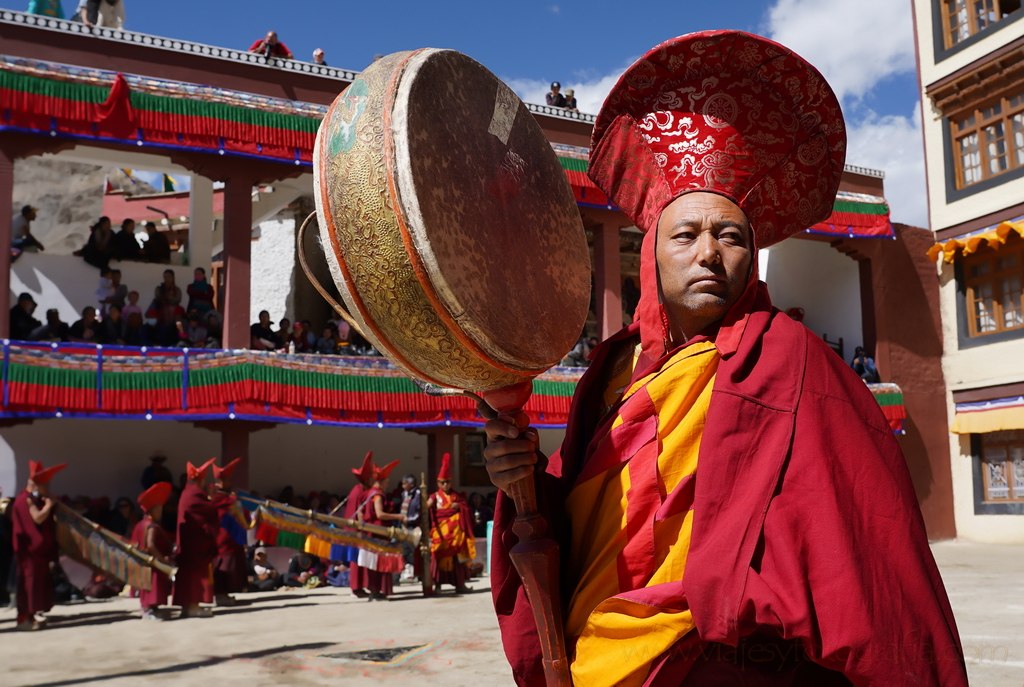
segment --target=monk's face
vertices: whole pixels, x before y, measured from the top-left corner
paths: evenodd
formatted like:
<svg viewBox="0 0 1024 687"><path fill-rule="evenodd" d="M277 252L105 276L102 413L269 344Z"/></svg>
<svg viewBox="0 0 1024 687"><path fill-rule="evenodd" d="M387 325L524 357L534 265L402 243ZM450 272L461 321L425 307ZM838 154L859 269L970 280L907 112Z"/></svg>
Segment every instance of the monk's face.
<svg viewBox="0 0 1024 687"><path fill-rule="evenodd" d="M668 205L661 215L657 228L656 255L663 303L669 317L673 339L678 344L719 322L744 291L751 268L752 254L751 228L744 212L733 202L719 195L705 192L695 192L681 196Z"/></svg>
<svg viewBox="0 0 1024 687"><path fill-rule="evenodd" d="M438 479L437 483L440 490L445 493L450 493L451 489L451 484L450 480L446 480Z"/></svg>

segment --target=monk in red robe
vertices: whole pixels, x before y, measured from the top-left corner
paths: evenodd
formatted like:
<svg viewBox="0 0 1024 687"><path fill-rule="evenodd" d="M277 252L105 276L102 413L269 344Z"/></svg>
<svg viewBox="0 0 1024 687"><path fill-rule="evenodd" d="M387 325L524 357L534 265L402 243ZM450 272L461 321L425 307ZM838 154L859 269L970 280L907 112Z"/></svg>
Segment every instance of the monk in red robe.
<svg viewBox="0 0 1024 687"><path fill-rule="evenodd" d="M829 217L844 167L846 139L840 104L819 72L778 43L738 31L712 31L669 40L636 61L613 88L595 122L589 175L644 233L640 266L641 295L634 323L599 346L577 387L563 444L538 475L539 497L562 548L562 628L574 685L776 685L817 687L860 685L960 687L967 684L963 654L950 606L930 549L905 460L887 422L866 386L815 334L772 307L766 286L757 279L757 251ZM538 631L523 585L507 554L517 539L511 527L515 509L503 492L498 498L491 575L504 647L518 685L544 684ZM522 413L488 422L485 455L491 480L504 492L515 480L533 475L538 459L536 433Z"/></svg>
<svg viewBox="0 0 1024 687"><path fill-rule="evenodd" d="M246 552L248 520L247 514L238 502L236 495L232 493L232 474L241 462L241 458L236 458L223 467L215 465L212 468L216 491L212 499L218 513L219 526L216 539L217 553L213 562L214 587L215 601L218 606L232 606L237 603L231 593L245 591L248 579L248 564Z"/></svg>
<svg viewBox="0 0 1024 687"><path fill-rule="evenodd" d="M187 464L187 483L179 499L177 527L177 556L178 570L174 584L173 597L174 604L182 607L182 617L211 617L212 613L209 608L201 607L200 603L212 603L211 564L217 552L216 540L219 524L216 505L210 500L209 468L217 461L215 457L198 467Z"/></svg>
<svg viewBox="0 0 1024 687"><path fill-rule="evenodd" d="M11 506L13 547L17 569L16 601L17 605L17 631L30 631L42 629L46 620L39 615L50 610L54 604L52 566L56 563L59 555L53 511L55 501L50 497L49 485L54 475L65 468L66 463L47 468L40 463L30 459L26 488L16 496Z"/></svg>
<svg viewBox="0 0 1024 687"><path fill-rule="evenodd" d="M430 570L435 586L439 591L441 584L449 584L455 587L456 595L472 591L466 584L469 574L469 564L477 556L472 530L472 520L466 496L451 489L451 454L446 452L442 458L442 462L437 478L438 490L427 498L431 519L430 541L431 551Z"/></svg>
<svg viewBox="0 0 1024 687"><path fill-rule="evenodd" d="M365 523L373 525L384 525L391 522L401 522L405 517L398 513L390 513L385 510L385 496L387 492L389 475L400 461L396 460L382 467L374 467L374 480L363 498L363 505L359 513L361 520ZM393 580L391 572L382 572L366 566L361 566L365 579L370 601L386 599L393 592Z"/></svg>
<svg viewBox="0 0 1024 687"><path fill-rule="evenodd" d="M140 494L136 500L145 517L136 524L130 540L142 551L165 563L170 563L174 545L173 535L160 524L163 514L163 507L172 492L172 485L168 482L158 482ZM161 613L160 606L167 604L172 588L171 581L165 573L153 569L150 590L138 590L143 620L165 620L166 616Z"/></svg>
<svg viewBox="0 0 1024 687"><path fill-rule="evenodd" d="M346 498L343 513L344 518L353 520L365 505L365 496L373 481L374 470L372 450L365 454L360 468L352 469L352 474L356 477L357 481ZM354 596L361 598L368 598L366 570L357 563L358 550L353 546L350 550L349 573L350 587Z"/></svg>

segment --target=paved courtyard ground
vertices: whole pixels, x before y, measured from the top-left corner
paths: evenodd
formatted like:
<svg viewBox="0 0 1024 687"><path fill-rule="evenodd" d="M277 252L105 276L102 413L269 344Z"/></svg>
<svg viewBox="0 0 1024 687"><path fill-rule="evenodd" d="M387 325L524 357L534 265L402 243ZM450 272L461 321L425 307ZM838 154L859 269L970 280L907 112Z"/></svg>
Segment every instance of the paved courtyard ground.
<svg viewBox="0 0 1024 687"><path fill-rule="evenodd" d="M423 599L412 587L400 587L392 602L365 602L333 589L240 595L247 605L217 610L214 618L153 623L137 620L137 601L123 599L54 608L51 628L39 633L16 633L13 610L0 610L0 685L70 686L77 685L243 685L250 687L293 685L429 685L498 687L513 684L500 648L498 632L484 578L474 582L479 594ZM994 546L949 542L933 546L959 623L972 684L978 687L1023 687L1024 675L1024 547ZM340 654L415 646L390 662L357 660Z"/></svg>

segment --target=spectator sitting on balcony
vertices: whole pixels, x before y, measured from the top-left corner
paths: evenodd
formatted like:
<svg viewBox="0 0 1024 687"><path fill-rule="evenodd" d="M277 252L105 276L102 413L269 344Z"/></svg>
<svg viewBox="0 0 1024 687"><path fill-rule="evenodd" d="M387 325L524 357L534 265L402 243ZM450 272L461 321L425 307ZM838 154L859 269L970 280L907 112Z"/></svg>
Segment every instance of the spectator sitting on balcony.
<svg viewBox="0 0 1024 687"><path fill-rule="evenodd" d="M96 25L116 29L123 29L125 20L124 0L100 0Z"/></svg>
<svg viewBox="0 0 1024 687"><path fill-rule="evenodd" d="M145 261L149 262L166 264L170 262L170 245L166 235L158 230L157 225L151 221L146 223L145 227L147 232L147 240L144 245L142 251Z"/></svg>
<svg viewBox="0 0 1024 687"><path fill-rule="evenodd" d="M24 292L19 295L17 303L10 311L10 337L15 340L30 340L36 330L42 327L42 323L32 316L37 306L31 293Z"/></svg>
<svg viewBox="0 0 1024 687"><path fill-rule="evenodd" d="M321 48L316 48L312 54L313 59L313 63L319 65L324 66L328 66L325 60L325 51Z"/></svg>
<svg viewBox="0 0 1024 687"><path fill-rule="evenodd" d="M337 334L332 325L328 325L323 328L321 337L317 340L316 352L322 354L333 354L337 352L338 345Z"/></svg>
<svg viewBox="0 0 1024 687"><path fill-rule="evenodd" d="M221 345L222 331L222 319L220 313L215 310L211 310L206 315L205 321L208 334L208 347L213 348L219 348Z"/></svg>
<svg viewBox="0 0 1024 687"><path fill-rule="evenodd" d="M213 288L206 278L205 268L197 267L194 271L194 281L188 285L187 290L189 298L187 309L190 312L194 310L202 317L215 306L213 304L214 293Z"/></svg>
<svg viewBox="0 0 1024 687"><path fill-rule="evenodd" d="M577 111L577 101L574 95L574 89L567 89L565 93L565 103L564 107L572 111Z"/></svg>
<svg viewBox="0 0 1024 687"><path fill-rule="evenodd" d="M117 260L139 260L141 253L141 248L135 236L135 221L129 218L122 221L120 230L114 235L113 244L113 258Z"/></svg>
<svg viewBox="0 0 1024 687"><path fill-rule="evenodd" d="M145 325L141 311L132 311L129 315L122 314L122 318L124 322L123 340L125 345L136 346L142 346L151 344L151 336ZM126 311L132 306L128 305L125 309Z"/></svg>
<svg viewBox="0 0 1024 687"><path fill-rule="evenodd" d="M880 383L880 376L873 358L867 355L863 347L856 347L854 357L851 362L851 366L856 373L867 383Z"/></svg>
<svg viewBox="0 0 1024 687"><path fill-rule="evenodd" d="M138 314L141 320L143 313L142 308L138 305L139 295L138 291L133 290L128 292L127 293L127 302L122 309L122 316L126 321L134 314Z"/></svg>
<svg viewBox="0 0 1024 687"><path fill-rule="evenodd" d="M176 285L174 270L166 269L163 273L163 281L155 287L154 294L154 301L161 309L180 305L182 298L181 288Z"/></svg>
<svg viewBox="0 0 1024 687"><path fill-rule="evenodd" d="M11 226L11 233L12 247L24 250L34 249L45 250L43 246L31 233L31 223L37 218L37 209L30 205L26 205L21 208L21 211L13 216Z"/></svg>
<svg viewBox="0 0 1024 687"><path fill-rule="evenodd" d="M106 268L113 255L113 239L114 235L109 217L103 216L90 228L90 235L85 246L74 254L79 255L89 264L100 269Z"/></svg>
<svg viewBox="0 0 1024 687"><path fill-rule="evenodd" d="M198 348L203 348L207 346L208 342L208 331L203 322L202 318L197 310L189 310L186 321L178 320L176 324L179 341L179 345L187 347Z"/></svg>
<svg viewBox="0 0 1024 687"><path fill-rule="evenodd" d="M280 58L293 59L293 54L283 42L279 41L275 31L271 30L264 37L255 41L249 48L249 52L261 54L266 57L272 56Z"/></svg>
<svg viewBox="0 0 1024 687"><path fill-rule="evenodd" d="M97 298L100 304L100 308L101 316L105 316L105 313L109 307L115 305L122 309L122 315L128 293L127 287L121 283L122 272L117 269L109 269L105 274L101 269L100 285L97 291Z"/></svg>
<svg viewBox="0 0 1024 687"><path fill-rule="evenodd" d="M111 305L99 325L98 336L98 342L105 344L111 344L124 345L126 342L125 333L126 325L121 308L116 305Z"/></svg>
<svg viewBox="0 0 1024 687"><path fill-rule="evenodd" d="M308 353L311 349L308 343L308 339L306 335L306 330L302 322L296 321L292 327L292 331L287 344L288 351L291 353Z"/></svg>
<svg viewBox="0 0 1024 687"><path fill-rule="evenodd" d="M61 19L65 18L64 12L62 6L61 0L30 0L28 5L27 12L32 14Z"/></svg>
<svg viewBox="0 0 1024 687"><path fill-rule="evenodd" d="M265 310L261 310L258 316L258 322L254 323L250 328L251 338L250 346L253 350L272 351L278 349L277 337L271 328L271 322L269 312Z"/></svg>
<svg viewBox="0 0 1024 687"><path fill-rule="evenodd" d="M96 317L96 311L94 307L90 306L86 306L82 311L82 315L81 319L72 324L69 331L69 341L91 343L99 343L99 332L100 324Z"/></svg>
<svg viewBox="0 0 1024 687"><path fill-rule="evenodd" d="M53 308L46 311L46 322L32 334L32 340L38 341L59 342L65 342L69 340L69 328L67 324L60 319L59 311Z"/></svg>
<svg viewBox="0 0 1024 687"><path fill-rule="evenodd" d="M72 21L77 21L91 27L97 23L99 10L99 4L100 0L79 0L78 5L72 18Z"/></svg>
<svg viewBox="0 0 1024 687"><path fill-rule="evenodd" d="M112 283L111 274L112 270L108 267L100 268L100 275L97 289L95 295L100 307L100 311L101 317L105 316L106 307L109 300L113 295L114 291Z"/></svg>
<svg viewBox="0 0 1024 687"><path fill-rule="evenodd" d="M566 100L564 95L560 91L560 83L556 81L551 83L551 88L548 94L546 94L546 104L553 107L565 107Z"/></svg>
<svg viewBox="0 0 1024 687"><path fill-rule="evenodd" d="M306 348L309 352L315 350L318 338L315 332L312 324L310 320L302 320L304 334L306 341Z"/></svg>
<svg viewBox="0 0 1024 687"><path fill-rule="evenodd" d="M276 335L276 339L278 348L287 348L291 335L291 321L287 318L282 318L279 322L279 326Z"/></svg>

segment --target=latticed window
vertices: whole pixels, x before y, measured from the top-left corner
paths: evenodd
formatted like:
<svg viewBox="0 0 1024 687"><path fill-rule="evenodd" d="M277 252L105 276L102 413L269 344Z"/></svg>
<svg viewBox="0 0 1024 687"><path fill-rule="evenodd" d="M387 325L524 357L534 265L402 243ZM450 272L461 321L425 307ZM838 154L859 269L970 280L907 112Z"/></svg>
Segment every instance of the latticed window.
<svg viewBox="0 0 1024 687"><path fill-rule="evenodd" d="M981 459L983 490L983 500L987 502L1000 503L1024 502L1024 430L994 432L981 435L982 453Z"/></svg>
<svg viewBox="0 0 1024 687"><path fill-rule="evenodd" d="M978 253L964 257L964 269L969 336L974 337L1010 330L1024 328L1024 240L1014 234L1009 235L1005 245L996 250L984 247Z"/></svg>
<svg viewBox="0 0 1024 687"><path fill-rule="evenodd" d="M1024 168L1024 94L1017 94L986 103L981 107L951 118L951 127L955 145L956 180L958 188L963 188L1009 171Z"/></svg>
<svg viewBox="0 0 1024 687"><path fill-rule="evenodd" d="M1021 0L942 0L942 9L944 32L944 42L947 49L1003 20L1013 13L1021 9Z"/></svg>

